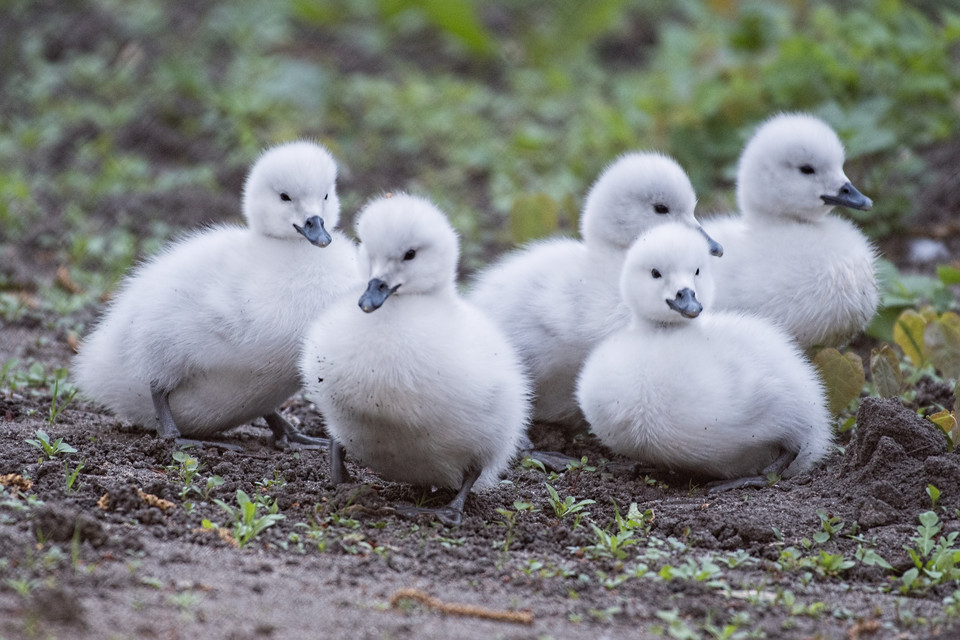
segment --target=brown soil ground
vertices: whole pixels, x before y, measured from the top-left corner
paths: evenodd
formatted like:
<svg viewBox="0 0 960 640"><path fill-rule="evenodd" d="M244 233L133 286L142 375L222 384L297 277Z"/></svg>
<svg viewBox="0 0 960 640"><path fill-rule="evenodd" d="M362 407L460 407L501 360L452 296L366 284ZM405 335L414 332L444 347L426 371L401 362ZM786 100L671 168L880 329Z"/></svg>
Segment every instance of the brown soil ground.
<svg viewBox="0 0 960 640"><path fill-rule="evenodd" d="M743 617L741 630L758 630L770 638L957 638L942 604L954 587L941 586L907 596L899 594L897 574L913 565L904 547L916 533L918 514L929 509L928 483L943 491L938 507L947 532L959 528L955 510L960 507L960 453L947 453L943 436L900 401L864 400L854 434L819 469L765 489L709 494L692 479L668 475L650 478L617 461L591 437L544 442L587 457L598 470L569 471L551 482L561 495L596 500L579 524L572 515L558 520L549 504L543 471L515 466L498 488L471 496L460 529L400 519L390 507L397 502L449 500L383 481L348 461L356 482L335 488L329 480L326 451L275 451L263 426L246 426L227 434L243 453L208 448L194 453L203 466L192 484L202 487L213 473L225 480L206 500L195 492L181 498L182 482L168 468L176 448L77 399L49 426L50 393L24 391L0 397L0 473L30 477L33 487L23 492L43 505L14 509L9 488L0 511L0 638L290 638L313 637L414 638L653 637L667 610L692 627L709 619L719 627ZM274 497L284 518L241 549L202 525L203 518L226 525L226 514L211 498L234 504L236 490ZM65 339L39 318L27 318L5 328L0 339L0 363L14 356L63 367L72 355ZM632 501L654 516L648 532L638 528L623 558L595 557L588 548L597 539L588 522L616 533L614 502L624 514ZM858 545L872 548L895 567L895 572L859 563L836 573L777 565L784 548L795 547L803 557L815 557L823 550L853 560ZM411 588L447 603L487 607L502 619L463 616L412 600L391 600ZM79 450L50 461L24 441L42 427ZM318 432L322 423L307 401L297 396L284 410L308 432ZM720 567L709 579L658 575L665 565L707 567L707 557ZM844 522L843 530L822 544L810 542L821 527L818 511ZM917 400L923 406L950 401L950 389L926 384ZM510 530L498 509L516 510L515 500L532 504L534 511L519 511ZM72 493L66 490L65 462L72 468L84 462ZM532 624L510 621L507 611L532 613ZM140 492L171 502L169 509L150 505Z"/></svg>

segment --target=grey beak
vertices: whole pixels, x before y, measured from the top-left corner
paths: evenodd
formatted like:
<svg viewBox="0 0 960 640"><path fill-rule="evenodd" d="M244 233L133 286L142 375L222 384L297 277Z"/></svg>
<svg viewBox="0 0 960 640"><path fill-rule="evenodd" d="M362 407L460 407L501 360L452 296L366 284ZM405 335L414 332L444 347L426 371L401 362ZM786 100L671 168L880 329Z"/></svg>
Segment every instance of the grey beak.
<svg viewBox="0 0 960 640"><path fill-rule="evenodd" d="M295 229L314 245L318 247L324 247L330 244L332 238L325 229L323 219L315 215L310 217L304 222L303 228L295 223L293 225Z"/></svg>
<svg viewBox="0 0 960 640"><path fill-rule="evenodd" d="M699 227L699 231L705 238L708 241L710 254L716 257L721 257L723 254L723 248L720 244L707 234L707 232L701 227Z"/></svg>
<svg viewBox="0 0 960 640"><path fill-rule="evenodd" d="M871 209L873 204L871 199L867 197L856 189L850 182L846 182L839 190L836 195L820 195L821 199L827 204L846 207L859 210L867 211Z"/></svg>
<svg viewBox="0 0 960 640"><path fill-rule="evenodd" d="M694 291L689 288L684 288L677 293L675 298L666 300L667 305L672 309L678 312L686 318L695 318L702 312L702 305L698 302Z"/></svg>
<svg viewBox="0 0 960 640"><path fill-rule="evenodd" d="M362 295L359 300L359 305L362 310L367 313L371 313L380 307L388 297L396 291L400 286L399 284L391 288L387 283L377 278L369 280L367 289Z"/></svg>

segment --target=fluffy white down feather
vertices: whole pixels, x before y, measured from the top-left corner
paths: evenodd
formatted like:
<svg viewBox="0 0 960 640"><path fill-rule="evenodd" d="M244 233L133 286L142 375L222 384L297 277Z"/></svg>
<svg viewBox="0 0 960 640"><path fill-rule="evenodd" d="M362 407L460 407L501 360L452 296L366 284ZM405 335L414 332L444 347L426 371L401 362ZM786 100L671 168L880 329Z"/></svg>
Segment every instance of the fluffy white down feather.
<svg viewBox="0 0 960 640"><path fill-rule="evenodd" d="M252 169L245 186L244 211L249 227L219 226L192 233L141 265L125 279L94 331L86 337L73 363L73 377L83 394L130 421L153 427L157 422L150 389L152 380L170 391L169 402L174 419L183 436L206 437L272 412L300 387L297 365L302 338L311 320L335 299L361 285L354 243L341 233L330 230L339 220L339 202L335 192L336 165L326 149L306 141L277 146L264 153ZM326 248L314 247L292 227L312 215L321 216L333 240Z"/></svg>
<svg viewBox="0 0 960 640"><path fill-rule="evenodd" d="M769 321L748 314L706 311L694 319L684 318L665 304L684 288L691 288L705 309L709 309L713 287L710 270L718 261L709 258L702 236L671 224L648 232L628 253L620 284L633 317L631 324L601 343L585 363L578 384L578 399L594 433L614 451L652 465L725 479L756 475L775 460L783 448L800 452L784 474L789 477L812 467L829 451L832 433L820 380L789 337ZM652 277L654 268L662 277Z"/></svg>
<svg viewBox="0 0 960 640"><path fill-rule="evenodd" d="M446 217L428 201L403 193L369 203L356 220L361 245L361 267L396 290L376 310L365 314L357 305L363 286L354 295L331 306L312 326L305 342L300 366L306 390L324 416L328 431L351 456L391 480L426 486L459 488L467 470L478 465L484 470L475 488L494 485L514 453L529 416L529 386L516 354L500 331L484 314L458 296L455 286L458 240ZM416 257L403 259L412 250Z"/></svg>
<svg viewBox="0 0 960 640"><path fill-rule="evenodd" d="M714 267L717 286L717 309L747 311L776 321L805 348L842 345L865 328L874 315L878 304L878 288L875 271L876 250L853 223L829 213L834 205L823 202L822 195L834 195L849 182L843 170L844 150L834 131L819 119L799 114L782 114L762 124L746 146L739 163L737 193L741 216L725 216L704 220L704 229L725 247L725 255Z"/></svg>
<svg viewBox="0 0 960 640"><path fill-rule="evenodd" d="M698 228L694 213L696 198L688 176L675 161L658 153L631 153L620 157L602 172L588 194L581 219L583 241L561 238L536 242L487 268L478 275L467 298L485 311L506 334L516 348L534 382L534 419L580 429L587 426L575 398L576 375L593 346L625 323L630 315L620 301L618 281L624 255L631 243L648 228L668 221L679 221Z"/></svg>

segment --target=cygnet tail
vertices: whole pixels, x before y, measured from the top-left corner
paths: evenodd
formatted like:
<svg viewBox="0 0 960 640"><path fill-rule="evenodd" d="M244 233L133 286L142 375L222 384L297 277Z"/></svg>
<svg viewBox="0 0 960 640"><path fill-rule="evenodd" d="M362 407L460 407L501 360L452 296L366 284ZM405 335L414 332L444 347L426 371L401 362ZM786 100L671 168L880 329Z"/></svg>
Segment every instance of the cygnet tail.
<svg viewBox="0 0 960 640"><path fill-rule="evenodd" d="M153 405L148 383L138 380L132 376L116 341L110 341L103 331L94 331L81 345L79 352L73 360L69 378L77 387L82 397L104 406L117 415L141 425L151 425L155 417Z"/></svg>

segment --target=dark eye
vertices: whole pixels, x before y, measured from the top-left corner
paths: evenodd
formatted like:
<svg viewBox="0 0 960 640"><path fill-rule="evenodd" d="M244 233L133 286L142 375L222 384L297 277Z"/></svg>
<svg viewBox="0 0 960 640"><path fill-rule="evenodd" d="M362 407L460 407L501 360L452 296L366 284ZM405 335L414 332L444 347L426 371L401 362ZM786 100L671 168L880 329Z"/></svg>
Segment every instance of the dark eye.
<svg viewBox="0 0 960 640"><path fill-rule="evenodd" d="M658 279L661 278L661 274L656 268L652 269L651 274L654 279Z"/></svg>
<svg viewBox="0 0 960 640"><path fill-rule="evenodd" d="M808 164L804 164L799 167L800 172L806 175L811 175L815 173L815 168Z"/></svg>
<svg viewBox="0 0 960 640"><path fill-rule="evenodd" d="M700 271L699 268L698 268L695 273L695 276L699 276Z"/></svg>
<svg viewBox="0 0 960 640"><path fill-rule="evenodd" d="M328 198L329 194L325 194L324 201L328 200Z"/></svg>
<svg viewBox="0 0 960 640"><path fill-rule="evenodd" d="M654 204L654 209L657 214L666 214L670 212L669 207L666 205L660 203Z"/></svg>
<svg viewBox="0 0 960 640"><path fill-rule="evenodd" d="M416 255L416 251L414 249L410 249L403 255L403 260L406 261L414 259Z"/></svg>
<svg viewBox="0 0 960 640"><path fill-rule="evenodd" d="M288 202L292 200L292 198L285 192L283 192L279 194L281 201Z"/></svg>

